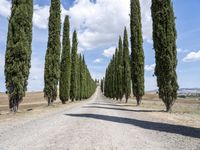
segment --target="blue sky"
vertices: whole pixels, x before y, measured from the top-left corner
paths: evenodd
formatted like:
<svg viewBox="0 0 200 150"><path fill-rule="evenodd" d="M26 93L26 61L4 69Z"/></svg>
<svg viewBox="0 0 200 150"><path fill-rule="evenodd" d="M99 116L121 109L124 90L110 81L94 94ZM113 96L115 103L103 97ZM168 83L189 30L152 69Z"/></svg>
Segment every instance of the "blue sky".
<svg viewBox="0 0 200 150"><path fill-rule="evenodd" d="M75 28L78 32L79 46L79 52L85 54L86 61L91 73L94 78L102 78L116 46L117 46L118 36L122 35L124 26L127 26L129 31L129 0L62 0L62 21L65 15L70 15L71 29L71 33ZM177 17L176 22L178 37L177 41L178 61L177 73L178 75L178 81L181 88L185 88L200 87L200 67L196 67L200 65L200 19L197 14L200 14L200 0L190 0L186 1L180 0L173 0L175 15ZM43 88L43 77L44 59L47 45L48 27L48 21L50 0L34 0L33 34L32 53L32 67L30 73L28 89L30 91L41 91ZM151 90L156 89L156 79L152 76L155 64L154 56L154 52L152 44L152 25L150 9L151 4L151 0L140 0L142 13L143 34L145 57L145 84L146 90ZM4 70L4 60L8 23L8 19L10 12L10 0L0 0L0 91L5 91Z"/></svg>

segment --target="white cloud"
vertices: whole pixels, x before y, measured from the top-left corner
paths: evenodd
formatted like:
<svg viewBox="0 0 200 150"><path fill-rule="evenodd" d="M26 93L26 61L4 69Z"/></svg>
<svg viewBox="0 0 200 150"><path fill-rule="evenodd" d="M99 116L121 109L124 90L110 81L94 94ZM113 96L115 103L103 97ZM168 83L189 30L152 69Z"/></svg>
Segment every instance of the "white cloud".
<svg viewBox="0 0 200 150"><path fill-rule="evenodd" d="M155 68L156 65L154 64L150 65L145 65L145 71L150 72L154 72Z"/></svg>
<svg viewBox="0 0 200 150"><path fill-rule="evenodd" d="M46 29L48 26L49 10L49 6L43 6L35 5L34 7L33 22L34 26L35 26L42 29Z"/></svg>
<svg viewBox="0 0 200 150"><path fill-rule="evenodd" d="M0 15L6 17L8 17L10 15L10 11L11 5L10 1L6 0L0 0Z"/></svg>
<svg viewBox="0 0 200 150"><path fill-rule="evenodd" d="M71 8L67 11L61 4L62 16L62 23L66 14L70 15L71 26L72 30L76 29L78 33L80 48L86 50L92 50L92 49L108 47L117 43L118 39L118 36L123 34L123 29L126 25L129 32L130 16L129 18L130 10L130 0L96 0L96 3L89 0L76 0ZM150 9L151 1L140 0L141 4L141 8L143 31L143 39L150 42L152 38L152 26L151 13ZM48 25L49 9L49 5L40 6L37 4L34 6L33 25L38 28L43 29L47 29ZM0 15L8 17L10 13L10 5L11 7L10 1L6 0L0 0Z"/></svg>
<svg viewBox="0 0 200 150"><path fill-rule="evenodd" d="M151 0L140 0L141 10L142 23L143 39L152 44L153 43L152 38L152 22L151 11L150 6L151 8Z"/></svg>
<svg viewBox="0 0 200 150"><path fill-rule="evenodd" d="M100 58L95 59L93 62L96 63L101 63L102 61L102 59Z"/></svg>
<svg viewBox="0 0 200 150"><path fill-rule="evenodd" d="M199 61L200 59L200 51L196 51L198 52L190 52L190 53L186 55L187 56L183 58L183 61L186 62L190 62Z"/></svg>
<svg viewBox="0 0 200 150"><path fill-rule="evenodd" d="M115 47L111 47L107 49L106 48L103 52L103 55L106 57L112 57L115 52L116 48Z"/></svg>
<svg viewBox="0 0 200 150"><path fill-rule="evenodd" d="M130 11L130 0L116 0L118 1L110 0L97 0L95 4L89 0L77 0L73 7L69 9L69 14L71 17L71 24L73 28L78 30L79 43L82 48L87 49L91 49L107 47L116 44L118 40L118 35L122 35L124 26L127 26L128 30L130 30L129 27L130 21L129 17ZM152 35L152 28L151 13L150 9L151 1L141 0L142 26L143 24L143 36L144 40L151 41Z"/></svg>
<svg viewBox="0 0 200 150"><path fill-rule="evenodd" d="M48 27L49 10L50 6L48 5L40 6L37 4L35 5L34 6L33 21L33 25L38 28L43 29L47 29ZM0 15L4 17L9 17L11 12L10 10L11 8L11 1L9 0L0 0ZM67 15L68 11L64 9L63 5L61 5L61 13L62 11L61 16L62 22L63 22L66 15Z"/></svg>
<svg viewBox="0 0 200 150"><path fill-rule="evenodd" d="M41 29L46 29L48 28L48 24L49 12L50 6L46 5L42 6L40 6L37 4L35 5L34 6L33 22L33 24L34 26ZM63 24L65 17L68 13L68 11L64 9L63 5L61 5L61 19Z"/></svg>
<svg viewBox="0 0 200 150"><path fill-rule="evenodd" d="M190 50L179 48L177 48L177 52L180 53L186 53Z"/></svg>

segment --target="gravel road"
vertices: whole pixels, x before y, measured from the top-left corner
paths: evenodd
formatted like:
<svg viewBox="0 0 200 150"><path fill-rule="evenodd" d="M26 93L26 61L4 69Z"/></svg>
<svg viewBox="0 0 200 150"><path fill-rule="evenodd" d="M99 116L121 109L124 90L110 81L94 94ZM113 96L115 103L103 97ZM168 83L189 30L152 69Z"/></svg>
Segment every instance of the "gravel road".
<svg viewBox="0 0 200 150"><path fill-rule="evenodd" d="M131 108L125 105L117 104L110 100L103 97L99 89L99 87L93 97L88 101L78 103L70 107L64 107L61 109L52 111L47 114L40 115L36 117L23 119L17 119L4 122L0 122L0 150L138 150L200 150L200 128L195 128L178 125L172 122L165 120L151 117L148 110L139 110L137 107Z"/></svg>

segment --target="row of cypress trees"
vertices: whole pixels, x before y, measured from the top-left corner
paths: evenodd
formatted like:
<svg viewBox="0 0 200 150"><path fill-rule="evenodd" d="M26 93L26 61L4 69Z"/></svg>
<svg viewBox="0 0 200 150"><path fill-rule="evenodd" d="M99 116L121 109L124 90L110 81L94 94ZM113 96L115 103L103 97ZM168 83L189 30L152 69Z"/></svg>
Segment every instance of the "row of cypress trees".
<svg viewBox="0 0 200 150"><path fill-rule="evenodd" d="M130 37L131 45L131 54L130 59L122 53L121 38L119 41L119 47L116 51L106 71L105 80L101 81L101 88L105 96L112 98L121 99L124 93L126 97L126 102L130 92L130 82L129 76L131 75L133 95L136 97L137 103L139 106L143 97L144 93L144 58L143 43L142 32L141 17L140 4L139 0L131 0L130 26L131 38ZM177 37L175 23L175 19L173 10L173 6L171 0L159 1L161 0L152 0L152 4L151 8L153 23L153 40L154 44L156 65L155 72L155 76L157 77L157 81L159 96L162 100L166 107L166 111L170 111L177 97L177 91L179 87L177 81L177 76L176 72L177 62L176 39ZM122 57L125 63L130 61L131 67L131 74L127 67L122 65ZM125 43L129 41L124 39L124 49L128 49ZM124 90L122 93L122 88ZM121 71L124 70L125 72Z"/></svg>
<svg viewBox="0 0 200 150"><path fill-rule="evenodd" d="M84 54L83 57L81 54L77 54L78 47L77 32L75 31L73 32L72 43L72 47L71 49L70 42L70 29L69 16L66 16L64 23L63 36L63 43L62 41L63 46L61 60L61 67L60 71L61 71L60 75L59 90L59 97L63 104L70 99L73 101L76 100L80 100L89 98L94 93L96 88L96 84L94 80L93 80L85 62Z"/></svg>
<svg viewBox="0 0 200 150"><path fill-rule="evenodd" d="M144 54L143 47L142 30L141 19L140 4L139 0L131 0L130 26L131 38L130 37L131 45L131 54L129 57L129 52L128 35L126 30L125 28L124 35L123 47L122 49L121 38L119 41L119 52L116 52L115 55L111 61L110 65L108 67L105 78L105 96L112 97L113 99L113 92L111 92L112 86L115 88L114 93L119 96L114 96L114 98L119 99L121 100L125 95L126 101L126 103L131 93L131 84L132 86L133 95L136 97L137 103L137 105L140 105L142 98L144 94ZM113 82L108 78L110 72L114 77L117 80L115 84L111 84L106 82ZM112 70L113 66L112 67L113 62L114 61L116 66L114 67L118 68L117 71L112 71L110 71L109 67ZM131 83L132 80L132 85Z"/></svg>
<svg viewBox="0 0 200 150"><path fill-rule="evenodd" d="M125 96L127 102L131 92L131 73L130 62L129 51L128 40L128 36L126 28L124 30L124 35L123 44L120 36L119 38L119 42L118 47L115 52L109 65L106 71L105 80L103 81L102 79L101 84L101 90L104 91L104 95L110 98L117 99L118 101L118 99L122 100L123 96Z"/></svg>
<svg viewBox="0 0 200 150"><path fill-rule="evenodd" d="M44 95L48 100L49 106L57 98L58 88L58 83L60 83L60 98L63 103L69 99L76 100L84 98L85 99L91 96L94 92L96 88L96 84L92 78L86 64L83 56L77 54L77 49L78 45L76 31L73 36L72 55L71 52L69 33L70 33L69 24L69 17L67 16L65 20L63 33L62 52L61 60L60 61L61 47L60 35L61 33L61 17L60 0L51 0L50 14L49 21L49 32L46 56L45 57L44 80ZM32 41L32 28L33 6L33 0L12 0L11 16L10 16L9 20L6 51L5 58L5 70L4 70L6 86L6 92L9 96L9 107L11 111L17 111L20 103L23 99L27 90L28 81L29 73L31 65Z"/></svg>
<svg viewBox="0 0 200 150"><path fill-rule="evenodd" d="M58 83L59 81L59 97L63 104L70 99L73 101L76 100L86 99L90 97L95 91L96 87L96 83L92 78L86 64L83 56L77 54L78 48L78 40L76 31L73 32L72 43L72 48L70 42L70 29L69 16L66 16L64 23L63 33L62 50L61 59L60 61L61 44L60 40L61 24L61 19L60 0L52 0L51 3L49 22L49 36L47 49L45 63L45 73L44 78L45 80L44 95L48 100L48 105L52 104L55 99L56 101L57 95L57 91Z"/></svg>

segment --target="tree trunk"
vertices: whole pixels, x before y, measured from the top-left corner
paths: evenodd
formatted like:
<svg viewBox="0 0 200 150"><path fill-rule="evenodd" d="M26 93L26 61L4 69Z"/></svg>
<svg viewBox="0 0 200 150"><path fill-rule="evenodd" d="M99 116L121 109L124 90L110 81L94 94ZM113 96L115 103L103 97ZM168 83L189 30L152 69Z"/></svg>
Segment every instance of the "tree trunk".
<svg viewBox="0 0 200 150"><path fill-rule="evenodd" d="M141 99L143 99L139 96L136 97L137 102L137 106L140 106L141 102Z"/></svg>
<svg viewBox="0 0 200 150"><path fill-rule="evenodd" d="M13 112L17 112L18 108L18 100L16 99L14 99L13 106Z"/></svg>
<svg viewBox="0 0 200 150"><path fill-rule="evenodd" d="M50 97L48 97L48 106L50 106L51 102Z"/></svg>
<svg viewBox="0 0 200 150"><path fill-rule="evenodd" d="M128 103L128 100L129 96L127 94L126 96L126 103Z"/></svg>
<svg viewBox="0 0 200 150"><path fill-rule="evenodd" d="M172 108L171 110L172 106L171 104L166 104L166 112L172 112Z"/></svg>

